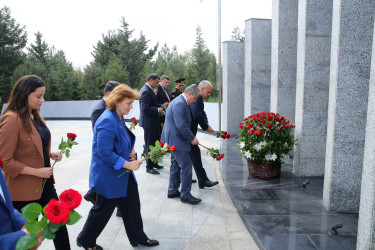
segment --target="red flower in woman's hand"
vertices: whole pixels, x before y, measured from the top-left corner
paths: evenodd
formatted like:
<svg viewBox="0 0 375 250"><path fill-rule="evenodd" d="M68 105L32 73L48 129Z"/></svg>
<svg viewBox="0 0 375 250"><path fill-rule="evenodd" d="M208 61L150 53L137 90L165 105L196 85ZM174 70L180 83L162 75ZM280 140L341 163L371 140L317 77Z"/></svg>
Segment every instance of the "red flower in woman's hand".
<svg viewBox="0 0 375 250"><path fill-rule="evenodd" d="M66 190L60 194L59 198L61 202L66 204L67 205L68 205L70 211L74 210L76 208L81 204L82 198L81 194L77 191L72 189L67 189L69 190Z"/></svg>
<svg viewBox="0 0 375 250"><path fill-rule="evenodd" d="M49 221L53 223L66 223L66 222L70 216L69 213L69 207L65 203L57 201L58 200L52 199L51 199L49 203L47 205L45 209L45 213Z"/></svg>
<svg viewBox="0 0 375 250"><path fill-rule="evenodd" d="M72 139L71 140L71 141L75 141L75 138L78 136L74 133L67 133L67 137Z"/></svg>

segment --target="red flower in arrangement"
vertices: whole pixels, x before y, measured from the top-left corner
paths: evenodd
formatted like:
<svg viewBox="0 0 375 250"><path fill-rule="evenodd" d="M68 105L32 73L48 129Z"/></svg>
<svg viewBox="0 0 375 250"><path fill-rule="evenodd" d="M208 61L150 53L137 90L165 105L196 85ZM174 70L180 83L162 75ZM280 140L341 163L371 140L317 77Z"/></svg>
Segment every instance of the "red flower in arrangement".
<svg viewBox="0 0 375 250"><path fill-rule="evenodd" d="M71 211L78 207L81 204L82 198L81 194L77 191L72 189L68 189L61 193L59 197L60 201L64 203L69 206L69 211Z"/></svg>
<svg viewBox="0 0 375 250"><path fill-rule="evenodd" d="M267 132L271 131L267 128L266 131Z"/></svg>
<svg viewBox="0 0 375 250"><path fill-rule="evenodd" d="M248 132L252 135L255 133L254 129L252 129Z"/></svg>
<svg viewBox="0 0 375 250"><path fill-rule="evenodd" d="M67 133L67 137L71 139L71 141L75 141L75 138L78 136L74 133Z"/></svg>
<svg viewBox="0 0 375 250"><path fill-rule="evenodd" d="M53 223L66 223L70 215L69 214L69 209L68 205L62 202L60 202L54 199L51 199L49 203L47 205L45 209L45 213L49 221Z"/></svg>
<svg viewBox="0 0 375 250"><path fill-rule="evenodd" d="M261 130L259 130L255 131L256 134L259 135L261 134Z"/></svg>
<svg viewBox="0 0 375 250"><path fill-rule="evenodd" d="M241 122L239 126L241 128L243 128L243 124Z"/></svg>
<svg viewBox="0 0 375 250"><path fill-rule="evenodd" d="M0 166L4 165L3 164L1 157L0 158Z"/></svg>

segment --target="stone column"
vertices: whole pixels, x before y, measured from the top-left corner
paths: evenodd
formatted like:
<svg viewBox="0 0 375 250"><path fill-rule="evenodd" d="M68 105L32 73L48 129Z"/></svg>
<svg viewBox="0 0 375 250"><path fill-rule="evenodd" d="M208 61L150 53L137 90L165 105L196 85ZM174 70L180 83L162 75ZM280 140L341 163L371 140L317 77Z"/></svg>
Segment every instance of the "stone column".
<svg viewBox="0 0 375 250"><path fill-rule="evenodd" d="M348 212L358 212L359 207L365 135L371 60L372 38L374 22L375 1L361 0L354 1L350 0L333 0L331 51L330 82L328 112L325 171L323 194L323 202L328 210Z"/></svg>
<svg viewBox="0 0 375 250"><path fill-rule="evenodd" d="M367 118L364 153L362 177L361 192L360 201L359 216L357 240L357 249L375 249L375 205L375 163L375 120L375 31L374 33L373 40L371 66L371 73L369 91L368 99Z"/></svg>
<svg viewBox="0 0 375 250"><path fill-rule="evenodd" d="M297 36L298 14L298 0L273 0L272 5L272 47L271 70L271 93L270 108L272 112L277 112L279 113L294 123L295 113L296 77L297 47Z"/></svg>
<svg viewBox="0 0 375 250"><path fill-rule="evenodd" d="M227 130L229 134L236 135L239 133L239 123L243 120L244 108L244 43L242 42L229 41L223 43L223 89L222 87L223 94L222 113L223 121L222 125L222 130Z"/></svg>
<svg viewBox="0 0 375 250"><path fill-rule="evenodd" d="M263 112L270 112L270 88L271 66L271 32L272 24L270 19L250 19L245 22L245 96L244 118L254 113Z"/></svg>
<svg viewBox="0 0 375 250"><path fill-rule="evenodd" d="M325 151L328 109L329 83L330 55L332 18L332 6L333 0L300 0L298 4L298 31L297 54L296 104L295 113L295 139L298 139L298 145L294 146L293 171L297 176L323 176L324 172Z"/></svg>

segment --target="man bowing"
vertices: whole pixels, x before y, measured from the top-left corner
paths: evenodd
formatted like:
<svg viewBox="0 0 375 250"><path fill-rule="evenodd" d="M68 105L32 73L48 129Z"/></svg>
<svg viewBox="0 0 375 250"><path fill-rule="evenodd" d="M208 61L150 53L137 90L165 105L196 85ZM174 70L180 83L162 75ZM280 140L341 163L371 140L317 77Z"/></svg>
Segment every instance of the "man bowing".
<svg viewBox="0 0 375 250"><path fill-rule="evenodd" d="M195 102L200 95L200 92L197 85L193 84L186 88L183 94L179 95L176 99L172 101L167 110L164 127L162 133L161 140L165 143L176 146L176 151L171 153L171 163L169 184L168 193L168 198L180 197L181 202L192 204L200 203L201 199L195 197L190 193L191 189L192 171L192 162L189 153L191 149L191 145L198 145L199 141L195 136L190 129L192 118L189 106ZM181 183L181 193L179 189Z"/></svg>

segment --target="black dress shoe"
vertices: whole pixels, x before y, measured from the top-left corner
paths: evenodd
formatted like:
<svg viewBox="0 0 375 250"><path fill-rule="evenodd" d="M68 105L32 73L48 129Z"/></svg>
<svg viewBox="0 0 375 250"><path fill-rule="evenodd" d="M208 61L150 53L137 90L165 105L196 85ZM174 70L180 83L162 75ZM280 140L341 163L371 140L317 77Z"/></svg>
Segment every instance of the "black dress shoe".
<svg viewBox="0 0 375 250"><path fill-rule="evenodd" d="M148 239L146 242L140 243L139 244L144 246L151 247L159 245L159 242L156 240L152 239Z"/></svg>
<svg viewBox="0 0 375 250"><path fill-rule="evenodd" d="M82 245L78 240L78 238L76 242L78 247L82 247L85 249L89 249L91 248L93 250L103 250L103 246L102 248L101 246L96 244L94 247L84 247Z"/></svg>
<svg viewBox="0 0 375 250"><path fill-rule="evenodd" d="M163 166L157 165L155 166L154 167L154 168L159 169L161 169L165 167Z"/></svg>
<svg viewBox="0 0 375 250"><path fill-rule="evenodd" d="M197 181L198 180L192 179L192 183L196 183Z"/></svg>
<svg viewBox="0 0 375 250"><path fill-rule="evenodd" d="M90 192L90 189L84 196L84 198L85 200L90 202L94 205L95 205L96 197L96 193L94 192Z"/></svg>
<svg viewBox="0 0 375 250"><path fill-rule="evenodd" d="M120 210L118 209L117 208L116 216L118 217L122 217L122 214Z"/></svg>
<svg viewBox="0 0 375 250"><path fill-rule="evenodd" d="M196 198L193 196L189 196L191 197L182 197L180 198L181 202L186 203L192 204L196 204L202 201L201 200L200 198Z"/></svg>
<svg viewBox="0 0 375 250"><path fill-rule="evenodd" d="M199 188L204 189L204 187L211 187L216 185L220 182L216 181L212 181L208 180L202 183L199 183Z"/></svg>
<svg viewBox="0 0 375 250"><path fill-rule="evenodd" d="M157 170L153 169L149 170L146 170L146 172L151 174L158 175L160 174Z"/></svg>
<svg viewBox="0 0 375 250"><path fill-rule="evenodd" d="M181 193L179 191L176 193L172 194L168 194L167 197L170 198L180 197Z"/></svg>

